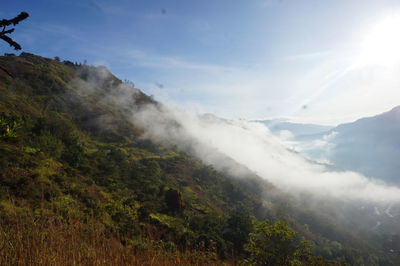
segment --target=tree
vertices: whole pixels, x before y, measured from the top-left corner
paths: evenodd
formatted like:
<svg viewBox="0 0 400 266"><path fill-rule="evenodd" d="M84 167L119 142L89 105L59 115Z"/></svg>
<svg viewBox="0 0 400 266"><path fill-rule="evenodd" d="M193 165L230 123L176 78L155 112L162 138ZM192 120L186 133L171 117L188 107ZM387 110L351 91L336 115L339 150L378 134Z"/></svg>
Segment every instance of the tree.
<svg viewBox="0 0 400 266"><path fill-rule="evenodd" d="M271 224L266 220L257 224L255 232L250 234L250 238L246 248L250 255L246 262L251 265L270 266L302 265L302 262L308 261L311 253L305 241L303 241L298 237L296 232L292 229L283 221L279 221L274 224Z"/></svg>
<svg viewBox="0 0 400 266"><path fill-rule="evenodd" d="M248 242L249 235L253 230L253 224L250 215L239 211L234 211L227 220L227 225L225 229L223 234L224 238L232 243L234 251L235 251L236 255L242 254L244 251L244 244Z"/></svg>
<svg viewBox="0 0 400 266"><path fill-rule="evenodd" d="M167 206L169 211L175 214L177 213L181 213L183 209L183 205L182 196L180 192L174 189L170 189L166 191L165 196L165 202Z"/></svg>

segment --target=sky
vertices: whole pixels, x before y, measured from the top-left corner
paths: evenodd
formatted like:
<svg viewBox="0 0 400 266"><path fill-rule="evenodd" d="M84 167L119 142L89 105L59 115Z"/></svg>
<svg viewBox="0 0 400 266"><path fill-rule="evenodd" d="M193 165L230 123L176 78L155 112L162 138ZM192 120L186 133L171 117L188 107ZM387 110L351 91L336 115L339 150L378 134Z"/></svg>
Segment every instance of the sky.
<svg viewBox="0 0 400 266"><path fill-rule="evenodd" d="M137 88L165 103L196 113L211 113L225 118L238 119L256 119L285 118L292 121L333 125L384 112L400 104L400 50L400 0L337 0L333 1L311 0L153 0L142 1L136 0L14 0L1 7L0 18L10 18L22 11L28 12L30 17L17 26L12 37L22 45L24 51L52 58L56 56L66 60L106 66L120 79L133 81ZM0 48L5 54L13 51L3 41Z"/></svg>

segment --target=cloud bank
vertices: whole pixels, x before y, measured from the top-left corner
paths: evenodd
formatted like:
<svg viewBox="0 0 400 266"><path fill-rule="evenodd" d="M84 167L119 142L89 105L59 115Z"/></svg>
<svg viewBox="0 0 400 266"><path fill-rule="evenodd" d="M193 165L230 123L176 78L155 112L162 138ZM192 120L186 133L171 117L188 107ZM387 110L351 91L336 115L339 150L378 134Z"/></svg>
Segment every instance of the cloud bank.
<svg viewBox="0 0 400 266"><path fill-rule="evenodd" d="M175 147L200 159L205 163L213 165L217 170L226 171L233 175L240 177L243 172L243 166L247 168L284 191L297 195L309 194L326 199L363 200L379 203L388 203L400 201L400 189L366 177L353 171L339 172L332 171L322 165L311 162L298 153L287 148L278 137L272 135L266 126L260 123L243 120L229 120L219 118L211 114L199 115L183 111L175 107L158 104L136 105L134 100L139 91L129 84L104 84L104 80L111 80L106 77L111 74L103 68L98 67L97 72L91 75L86 84L77 84L81 89L83 94L88 95L95 93L98 85L113 87L97 101L106 104L111 104L125 115L134 125L143 129L145 137L168 146ZM326 141L336 136L326 136Z"/></svg>
<svg viewBox="0 0 400 266"><path fill-rule="evenodd" d="M211 115L197 115L188 113L172 107L160 106L149 106L131 114L132 121L144 129L147 137L165 144L171 144L184 151L189 151L202 160L220 170L228 167L222 158L221 154L250 169L263 178L285 191L295 193L311 193L317 196L356 200L364 200L378 202L391 202L400 200L400 188L386 185L378 181L369 179L362 175L354 172L338 172L330 171L324 166L312 163L300 155L286 148L278 138L274 137L264 125L243 120L224 120ZM234 173L236 169L229 169Z"/></svg>

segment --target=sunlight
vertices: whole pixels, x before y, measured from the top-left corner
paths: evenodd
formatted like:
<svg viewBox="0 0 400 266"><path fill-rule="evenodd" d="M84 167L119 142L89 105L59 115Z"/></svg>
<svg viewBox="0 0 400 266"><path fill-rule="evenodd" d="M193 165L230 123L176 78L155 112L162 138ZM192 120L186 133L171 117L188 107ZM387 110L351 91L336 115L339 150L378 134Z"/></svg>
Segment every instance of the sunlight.
<svg viewBox="0 0 400 266"><path fill-rule="evenodd" d="M400 16L400 15L387 17L374 26L365 37L361 45L361 53L360 57L358 61L358 65L363 66L375 65L384 66L391 66L399 62L400 62Z"/></svg>

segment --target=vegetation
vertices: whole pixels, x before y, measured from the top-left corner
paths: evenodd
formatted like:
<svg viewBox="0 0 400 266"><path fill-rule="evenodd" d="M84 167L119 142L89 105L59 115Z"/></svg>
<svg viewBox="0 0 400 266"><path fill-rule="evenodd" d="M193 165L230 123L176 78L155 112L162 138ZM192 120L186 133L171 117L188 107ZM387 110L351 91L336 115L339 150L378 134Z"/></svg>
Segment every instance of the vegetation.
<svg viewBox="0 0 400 266"><path fill-rule="evenodd" d="M128 99L132 104L132 111L146 104L157 105L152 99L133 87L131 83L123 83L104 68L44 58L23 52L20 56L9 55L0 57L0 64L15 72L14 79L0 72L0 187L0 265L74 265L78 264L109 265L168 265L176 263L202 265L248 263L255 265L290 264L299 265L329 265L327 259L357 265L381 265L393 263L394 256L389 258L374 242L369 242L338 226L326 217L296 207L292 199L252 173L247 171L245 179L238 179L216 170L187 155L144 139L143 132L128 120L124 112L108 102L106 96L121 93L128 87L133 92ZM302 237L308 240L308 246L301 241ZM256 223L267 219L272 222Z"/></svg>
<svg viewBox="0 0 400 266"><path fill-rule="evenodd" d="M283 221L279 221L274 224L271 224L266 220L257 224L255 232L250 234L250 238L246 248L250 254L249 258L243 261L245 264L254 265L264 265L268 266L279 265L335 265L335 263L325 260L320 257L315 257L311 255L311 250L308 242L299 238L296 232L292 229Z"/></svg>
<svg viewBox="0 0 400 266"><path fill-rule="evenodd" d="M81 223L76 220L71 222L51 220L38 220L34 221L25 219L19 221L18 225L3 224L0 228L0 265L58 265L62 266L77 265L175 265L179 264L186 265L218 265L223 263L219 260L206 254L193 250L189 252L183 252L167 246L161 241L142 240L141 246L129 245L123 245L117 235L108 235L104 231L104 225L95 222Z"/></svg>

